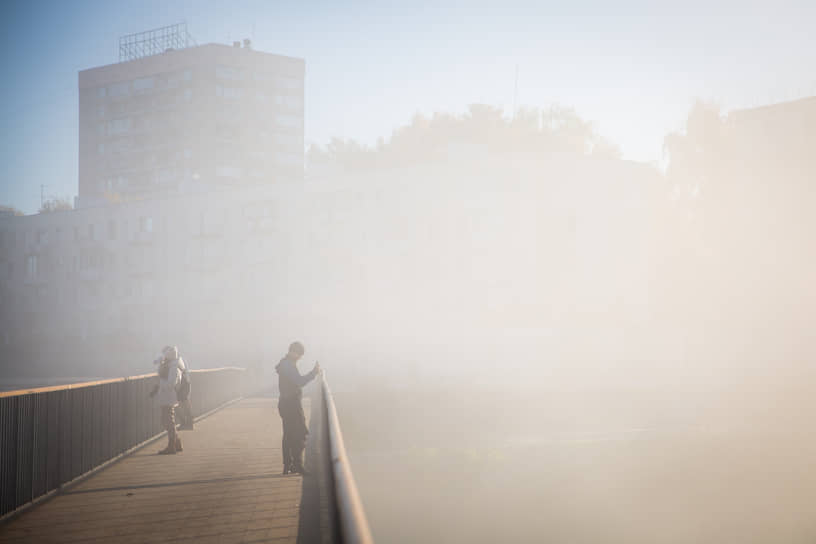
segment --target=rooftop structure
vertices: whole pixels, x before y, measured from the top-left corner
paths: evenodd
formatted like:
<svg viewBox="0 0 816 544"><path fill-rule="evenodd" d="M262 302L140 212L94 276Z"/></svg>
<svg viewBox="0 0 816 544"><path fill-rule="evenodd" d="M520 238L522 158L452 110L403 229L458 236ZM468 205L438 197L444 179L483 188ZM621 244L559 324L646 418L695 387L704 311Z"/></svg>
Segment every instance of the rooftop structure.
<svg viewBox="0 0 816 544"><path fill-rule="evenodd" d="M124 62L173 50L188 48L194 41L188 32L185 22L119 37L119 61Z"/></svg>

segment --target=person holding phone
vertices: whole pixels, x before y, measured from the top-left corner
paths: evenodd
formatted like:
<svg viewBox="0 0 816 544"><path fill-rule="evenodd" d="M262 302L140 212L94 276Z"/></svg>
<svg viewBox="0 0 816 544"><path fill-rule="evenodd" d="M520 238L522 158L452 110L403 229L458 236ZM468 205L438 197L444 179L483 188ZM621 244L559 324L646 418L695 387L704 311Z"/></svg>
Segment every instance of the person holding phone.
<svg viewBox="0 0 816 544"><path fill-rule="evenodd" d="M316 361L313 370L302 376L297 368L297 362L305 354L305 347L299 342L293 342L289 347L287 354L276 367L278 375L279 395L278 410L282 419L283 429L282 447L283 453L283 474L294 473L305 474L303 463L303 453L308 430L302 405L302 388L320 373L320 365Z"/></svg>

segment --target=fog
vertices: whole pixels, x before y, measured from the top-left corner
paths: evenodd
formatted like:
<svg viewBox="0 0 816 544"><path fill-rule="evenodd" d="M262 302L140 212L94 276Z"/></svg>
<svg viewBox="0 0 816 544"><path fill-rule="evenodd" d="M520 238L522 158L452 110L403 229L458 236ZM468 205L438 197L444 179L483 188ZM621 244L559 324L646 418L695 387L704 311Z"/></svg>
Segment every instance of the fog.
<svg viewBox="0 0 816 544"><path fill-rule="evenodd" d="M0 352L4 387L148 373L162 345L176 344L192 368L249 367L262 385L274 386L274 367L292 340L306 344L304 371L319 359L334 392L352 465L376 540L383 542L810 542L816 537L816 477L809 468L816 449L813 322L816 315L814 228L816 97L741 107L686 96L691 105L681 126L664 134L662 162L635 162L569 102L516 106L462 102L456 111L440 109L403 119L373 145L351 133L305 145L303 69L297 58L262 59L240 44L218 53L220 72L199 61L186 77L182 50L161 53L162 68L146 83L144 58L118 65L114 84L95 72L80 74L80 178L77 205L46 206L36 215L0 214ZM244 55L230 71L222 66L232 55Z"/></svg>

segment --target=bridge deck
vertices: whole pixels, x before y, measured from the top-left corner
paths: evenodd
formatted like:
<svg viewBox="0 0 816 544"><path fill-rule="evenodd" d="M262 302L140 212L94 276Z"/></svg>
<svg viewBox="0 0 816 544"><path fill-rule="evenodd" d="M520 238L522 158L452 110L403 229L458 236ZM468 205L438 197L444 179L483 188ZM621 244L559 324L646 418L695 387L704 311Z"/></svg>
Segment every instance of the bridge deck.
<svg viewBox="0 0 816 544"><path fill-rule="evenodd" d="M295 475L282 476L281 436L282 430L275 399L253 397L232 405L198 422L195 431L181 431L185 451L174 456L160 456L155 453L167 444L164 438L145 447L128 457L0 527L0 543L47 542L115 542L120 543L169 542L227 543L240 542L297 542L303 478Z"/></svg>

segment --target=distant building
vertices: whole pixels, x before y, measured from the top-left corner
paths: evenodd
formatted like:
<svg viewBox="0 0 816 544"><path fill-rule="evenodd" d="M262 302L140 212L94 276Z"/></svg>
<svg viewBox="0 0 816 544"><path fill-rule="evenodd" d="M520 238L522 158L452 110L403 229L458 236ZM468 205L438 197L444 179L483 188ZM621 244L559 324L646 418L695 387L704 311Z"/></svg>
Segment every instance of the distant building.
<svg viewBox="0 0 816 544"><path fill-rule="evenodd" d="M125 367L134 373L148 370L156 349L171 342L179 345L197 368L230 365L244 366L271 359L293 337L318 332L325 342L351 345L376 331L377 342L386 345L390 338L375 320L390 314L397 324L382 324L395 334L428 335L430 328L448 335L446 319L454 319L456 330L478 334L510 328L526 338L545 328L553 335L588 321L587 307L613 308L636 324L648 321L649 289L646 249L650 229L649 204L657 173L642 165L565 156L514 155L510 157L482 155L465 164L432 163L399 170L376 170L323 180L234 187L19 217L0 215L0 359L21 374L44 371L55 366L98 377ZM613 340L594 332L593 349L615 349ZM514 164L510 183L505 175L507 164ZM563 349L553 341L547 349Z"/></svg>
<svg viewBox="0 0 816 544"><path fill-rule="evenodd" d="M42 370L41 363L104 374L106 366L137 362L170 341L185 346L185 352L201 365L220 362L225 353L216 351L210 339L248 329L245 322L260 323L257 317L262 308L253 302L261 285L282 285L273 274L281 268L274 254L285 238L280 224L295 222L285 211L294 194L302 193L301 184L283 183L268 186L258 185L237 190L231 188L24 216L0 215L0 357L7 372L23 374ZM247 360L239 349L234 347L231 356Z"/></svg>
<svg viewBox="0 0 816 544"><path fill-rule="evenodd" d="M178 49L79 72L79 207L213 189L222 186L241 186L274 183L282 179L299 179L303 176L304 60L255 51L246 39L243 48L238 41L232 46L213 44Z"/></svg>
<svg viewBox="0 0 816 544"><path fill-rule="evenodd" d="M797 100L748 109L732 111L728 116L728 125L734 151L744 157L751 158L744 163L746 171L752 175L767 175L777 177L782 170L787 176L806 178L808 186L812 186L810 179L816 163L816 155L812 150L812 142L816 134L816 96Z"/></svg>

